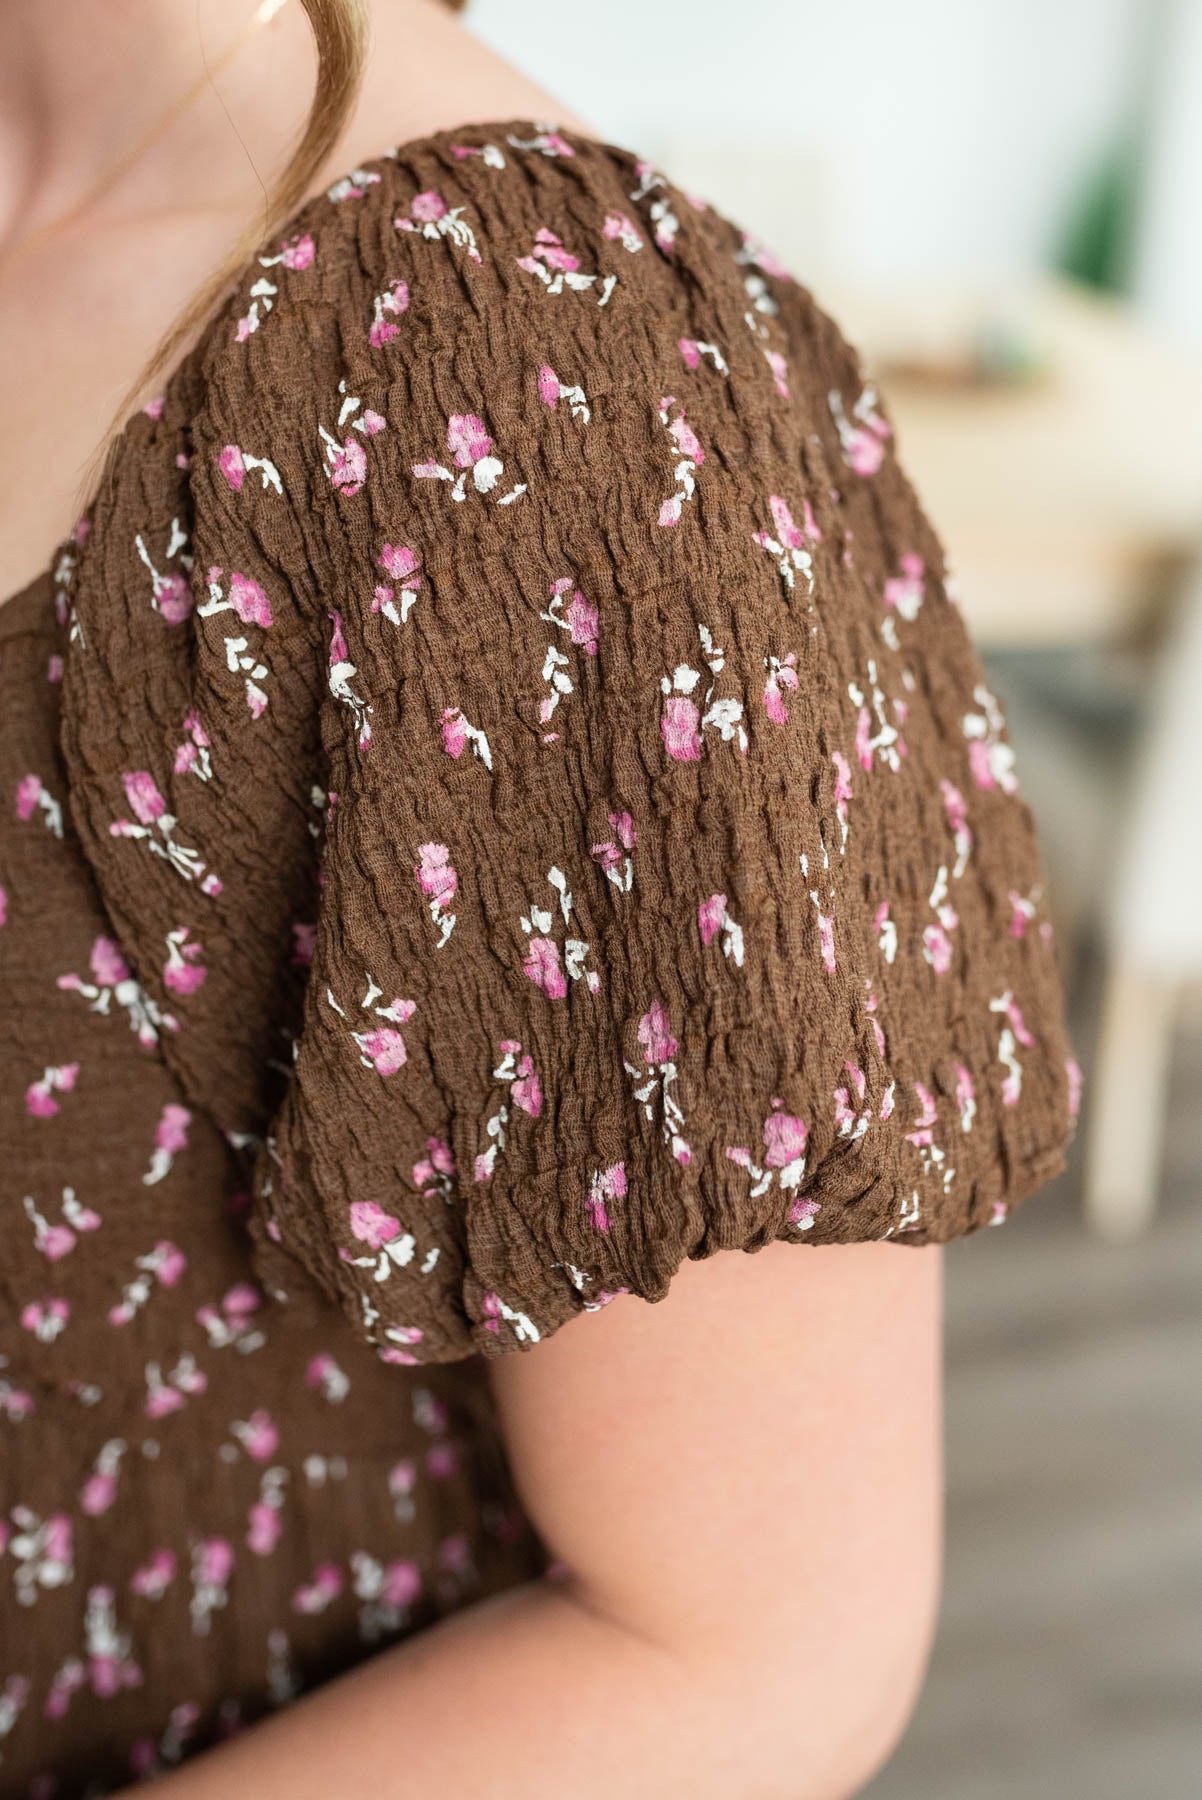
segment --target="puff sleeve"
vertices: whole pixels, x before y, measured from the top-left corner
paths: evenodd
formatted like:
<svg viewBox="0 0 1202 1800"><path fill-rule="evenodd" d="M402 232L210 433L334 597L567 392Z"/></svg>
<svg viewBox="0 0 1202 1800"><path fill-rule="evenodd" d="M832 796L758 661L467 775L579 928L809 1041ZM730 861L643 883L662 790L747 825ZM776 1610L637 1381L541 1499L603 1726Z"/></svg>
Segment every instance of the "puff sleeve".
<svg viewBox="0 0 1202 1800"><path fill-rule="evenodd" d="M158 729L183 732L172 758L126 788L128 832L104 843L105 878L133 937L222 944L221 970L190 993L166 1052L248 1155L251 1230L271 1289L289 1299L316 1285L390 1361L421 1362L522 1348L623 1292L659 1300L684 1258L769 1244L944 1239L990 1223L1062 1165L1076 1094L1033 825L1018 788L1002 715L966 635L935 538L896 462L888 417L835 328L755 244L626 153L522 125L427 139L355 174L358 189L313 205L271 264L272 307L242 294L149 431L165 450L186 416L187 619L153 626L176 647L148 683ZM80 815L111 824L115 765L76 746ZM201 868L180 871L163 852L163 817ZM191 937L178 900L181 873L198 922ZM111 553L133 568L129 530Z"/></svg>

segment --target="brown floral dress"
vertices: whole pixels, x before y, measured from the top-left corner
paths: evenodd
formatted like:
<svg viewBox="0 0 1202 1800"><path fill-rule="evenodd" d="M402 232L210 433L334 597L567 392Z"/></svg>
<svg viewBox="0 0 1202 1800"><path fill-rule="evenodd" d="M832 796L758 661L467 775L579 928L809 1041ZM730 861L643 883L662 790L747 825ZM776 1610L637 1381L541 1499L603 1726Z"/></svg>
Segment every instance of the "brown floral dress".
<svg viewBox="0 0 1202 1800"><path fill-rule="evenodd" d="M128 422L92 504L44 577L0 612L0 1794L96 1793L162 1769L365 1654L544 1566L509 1486L480 1358L521 1349L622 1294L661 1299L682 1259L773 1242L938 1241L990 1224L1062 1166L1078 1094L1030 814L1019 794L1002 714L967 637L937 541L896 461L888 414L835 327L761 246L628 152L521 120L445 132L381 155L307 204L260 255L156 400Z"/></svg>

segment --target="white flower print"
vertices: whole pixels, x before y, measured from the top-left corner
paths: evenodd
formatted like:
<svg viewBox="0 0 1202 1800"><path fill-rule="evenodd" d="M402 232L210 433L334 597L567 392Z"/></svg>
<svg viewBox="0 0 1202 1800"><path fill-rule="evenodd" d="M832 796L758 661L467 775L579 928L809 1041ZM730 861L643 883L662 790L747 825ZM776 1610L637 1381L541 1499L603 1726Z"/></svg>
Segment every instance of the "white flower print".
<svg viewBox="0 0 1202 1800"><path fill-rule="evenodd" d="M242 342L255 333L273 308L280 289L266 276L260 276L253 281L249 290L250 303L246 312L237 322L235 329L235 341ZM313 237L306 232L284 242L279 252L274 255L261 255L256 259L262 268L282 267L298 272L309 268L313 264L316 252Z"/></svg>
<svg viewBox="0 0 1202 1800"><path fill-rule="evenodd" d="M177 843L174 837L176 818L170 812L151 775L146 771L128 771L121 776L122 784L136 820L118 819L109 825L109 835L143 841L152 854L166 860L184 879L197 882L202 892L211 897L223 891L220 878L207 870L197 851Z"/></svg>
<svg viewBox="0 0 1202 1800"><path fill-rule="evenodd" d="M1010 796L1019 792L1013 748L1004 738L1005 726L1003 711L997 699L984 684L978 684L973 691L973 697L981 711L966 714L963 720L963 732L969 744L970 766L975 784L982 789L998 788Z"/></svg>
<svg viewBox="0 0 1202 1800"><path fill-rule="evenodd" d="M652 225L654 241L659 249L667 254L674 251L680 226L678 218L672 209L667 191L668 185L664 177L645 161L639 161L636 165L638 185L628 198L639 204L653 196L647 209Z"/></svg>
<svg viewBox="0 0 1202 1800"><path fill-rule="evenodd" d="M588 424L592 418L584 390L580 385L563 383L550 365L543 364L538 371L538 391L541 401L551 409L555 409L560 400L567 401L573 418L582 424Z"/></svg>
<svg viewBox="0 0 1202 1800"><path fill-rule="evenodd" d="M169 625L181 624L193 610L193 598L190 582L193 558L189 549L189 538L176 516L172 521L164 556L165 562L178 561L179 569L162 572L155 564L140 533L136 534L134 541L138 556L151 576L151 605Z"/></svg>
<svg viewBox="0 0 1202 1800"><path fill-rule="evenodd" d="M730 916L726 894L718 892L710 895L698 904L698 925L702 944L708 946L720 933L722 954L738 968L743 967L745 950L743 928Z"/></svg>
<svg viewBox="0 0 1202 1800"><path fill-rule="evenodd" d="M582 271L579 258L567 250L558 235L545 227L540 227L536 233L533 247L530 253L515 259L518 267L543 282L547 297L557 297L565 291L583 292L599 283L596 299L600 307L607 303L617 284L617 276L611 273L603 277Z"/></svg>
<svg viewBox="0 0 1202 1800"><path fill-rule="evenodd" d="M61 804L56 800L38 777L31 773L18 781L16 793L16 814L21 821L29 821L38 810L42 813L44 823L55 837L61 839L63 835L63 817Z"/></svg>
<svg viewBox="0 0 1202 1800"><path fill-rule="evenodd" d="M539 1117L542 1106L541 1085L531 1056L524 1052L519 1040L505 1039L499 1044L500 1060L492 1072L492 1080L506 1084L514 1107L532 1117ZM510 1114L508 1103L502 1103L485 1123L485 1135L490 1141L487 1148L475 1157L473 1172L474 1181L485 1182L491 1179L499 1156L505 1147Z"/></svg>
<svg viewBox="0 0 1202 1800"><path fill-rule="evenodd" d="M700 672L685 664L679 665L671 676L661 676L661 690L665 698L661 721L661 735L667 755L676 761L696 761L701 757L704 731L714 730L723 742L735 742L740 754L747 754L748 743L742 703L733 697L712 699L717 680L725 665L725 652L716 646L708 627L703 624L698 627L705 662L711 673L711 680L699 706L693 697L702 679Z"/></svg>
<svg viewBox="0 0 1202 1800"><path fill-rule="evenodd" d="M90 1011L107 1016L114 1004L127 1012L130 1024L144 1047L151 1048L157 1043L159 1030L178 1031L178 1022L172 1014L162 1012L134 979L118 946L110 939L99 935L94 942L90 958L91 982L74 973L58 976L56 984L60 990L77 992L91 1003Z"/></svg>
<svg viewBox="0 0 1202 1800"><path fill-rule="evenodd" d="M870 658L867 664L868 695L855 681L848 684L848 693L857 708L856 754L861 767L866 772L871 772L875 758L894 773L899 771L906 747L899 728L905 717L905 702L897 701L892 702L892 711L899 724L895 725L889 720L886 698L879 684L877 663ZM876 731L872 729L875 719Z"/></svg>
<svg viewBox="0 0 1202 1800"><path fill-rule="evenodd" d="M782 496L774 494L769 496L769 507L775 527L775 533L764 530L753 533L753 541L775 558L782 579L789 590L794 588L796 576L800 574L809 592L813 592L814 584L812 555L806 544L821 540L808 498L803 501L804 530L795 524L791 510Z"/></svg>
<svg viewBox="0 0 1202 1800"><path fill-rule="evenodd" d="M277 467L269 458L257 456L232 443L224 446L217 454L218 466L228 485L234 492L240 492L248 475L258 472L262 489L282 496L284 490L282 480Z"/></svg>
<svg viewBox="0 0 1202 1800"><path fill-rule="evenodd" d="M359 1051L361 1062L383 1076L392 1075L407 1062L407 1048L398 1026L406 1024L416 1011L416 1001L397 997L385 1006L376 1005L385 992L368 973L365 977L367 987L363 998L359 1003L359 1008L389 1022L383 1026L373 1028L365 1032L352 1032L352 1037ZM340 1017L347 1019L347 1014L327 988L326 1001Z"/></svg>
<svg viewBox="0 0 1202 1800"><path fill-rule="evenodd" d="M360 397L349 395L344 380L339 382L338 391L342 397L334 434L319 423L319 435L322 441L325 471L332 486L345 498L352 498L361 491L367 478L367 458L362 438L371 439L386 428L387 420L372 408L366 407ZM358 439L352 436L353 431L362 434Z"/></svg>
<svg viewBox="0 0 1202 1800"><path fill-rule="evenodd" d="M554 926L554 912L533 903L519 921L529 941L523 964L526 975L550 1000L566 997L569 980L583 980L588 990L595 993L601 988L601 975L585 966L591 950L588 943L575 937L565 937L563 948L550 934ZM561 916L565 926L570 926L573 903L565 875L556 865L548 871L547 882L558 893Z"/></svg>
<svg viewBox="0 0 1202 1800"><path fill-rule="evenodd" d="M627 812L610 811L607 816L607 821L614 833L614 837L592 845L589 854L602 866L607 878L620 892L627 893L632 890L634 877L633 851L638 840L632 816Z"/></svg>
<svg viewBox="0 0 1202 1800"><path fill-rule="evenodd" d="M840 438L845 462L857 475L866 478L876 474L884 461L886 446L892 434L889 424L877 410L876 388L867 385L856 399L850 418L846 413L842 395L836 390L831 390L827 401Z"/></svg>
<svg viewBox="0 0 1202 1800"><path fill-rule="evenodd" d="M754 1156L749 1146L726 1146L726 1158L749 1173L752 1182L748 1197L757 1198L767 1192L774 1182L787 1193L797 1189L805 1173L809 1128L803 1119L787 1111L782 1098L778 1096L771 1099L771 1109L762 1126L762 1152ZM809 1230L819 1209L814 1202L800 1202L790 1214L790 1221L799 1230Z"/></svg>
<svg viewBox="0 0 1202 1800"><path fill-rule="evenodd" d="M447 238L456 248L465 250L469 259L478 265L482 260L473 230L463 217L464 206L449 207L443 197L434 190L427 190L413 197L408 217L398 214L394 219L395 230L414 234L431 241Z"/></svg>
<svg viewBox="0 0 1202 1800"><path fill-rule="evenodd" d="M674 471L676 490L660 507L658 521L660 527L669 528L679 523L685 503L694 497L696 472L705 460L705 452L692 428L687 422L683 408L673 395L661 398L658 411L661 422L667 429L677 455ZM676 419L671 418L671 409L674 405L679 407Z"/></svg>
<svg viewBox="0 0 1202 1800"><path fill-rule="evenodd" d="M358 749L366 753L371 741L371 705L363 700L349 685L357 673L356 665L350 660L340 611L332 610L329 614L333 626L328 662L328 679L331 694L350 709L356 729Z"/></svg>
<svg viewBox="0 0 1202 1800"><path fill-rule="evenodd" d="M494 453L494 442L480 418L473 414L454 414L448 419L447 447L458 473L433 459L412 466L412 474L419 479L434 479L451 483L451 499L461 503L466 497L469 473L473 489L480 494L491 494L504 472L504 464ZM528 490L523 482L497 498L497 504L506 505L516 500Z"/></svg>
<svg viewBox="0 0 1202 1800"><path fill-rule="evenodd" d="M657 996L640 1020L637 1029L637 1038L643 1053L643 1067L624 1060L625 1070L634 1082L633 1094L649 1121L658 1118L662 1136L676 1162L686 1167L692 1160L692 1150L684 1135L685 1116L672 1091L677 1079L676 1057L678 1041L671 1031L667 1008Z"/></svg>

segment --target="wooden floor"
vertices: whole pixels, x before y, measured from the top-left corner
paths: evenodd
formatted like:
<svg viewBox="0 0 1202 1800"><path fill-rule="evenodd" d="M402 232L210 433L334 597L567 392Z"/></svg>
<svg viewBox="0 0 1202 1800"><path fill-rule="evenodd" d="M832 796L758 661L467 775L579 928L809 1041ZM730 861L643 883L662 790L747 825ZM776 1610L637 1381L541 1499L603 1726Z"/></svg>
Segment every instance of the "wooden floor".
<svg viewBox="0 0 1202 1800"><path fill-rule="evenodd" d="M948 1556L941 1628L925 1693L906 1740L889 1767L865 1792L873 1800L1198 1800L1202 1795L1202 1018L1195 1003L1181 1031L1170 1100L1170 1137L1161 1214L1150 1236L1133 1248L1111 1248L1088 1238L1081 1227L1073 1169L1004 1226L953 1246L948 1253Z"/></svg>

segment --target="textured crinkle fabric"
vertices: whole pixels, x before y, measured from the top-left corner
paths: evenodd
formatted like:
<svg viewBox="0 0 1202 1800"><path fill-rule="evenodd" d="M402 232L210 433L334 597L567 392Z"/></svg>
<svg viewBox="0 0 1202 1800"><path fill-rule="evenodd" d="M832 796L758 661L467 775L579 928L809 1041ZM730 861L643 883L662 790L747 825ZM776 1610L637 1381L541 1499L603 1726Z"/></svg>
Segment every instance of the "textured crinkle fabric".
<svg viewBox="0 0 1202 1800"><path fill-rule="evenodd" d="M968 639L936 539L898 463L888 414L835 327L759 245L626 152L518 123L436 136L354 172L265 251L156 405L125 431L76 558L63 720L73 814L120 940L152 997L180 1015L161 1052L189 1096L239 1141L257 1139L252 1224L261 1271L279 1297L325 1290L387 1360L423 1363L525 1347L618 1293L660 1299L682 1259L770 1242L939 1241L990 1223L1062 1166L1076 1090L1032 821L1018 788L1002 712ZM187 994L162 987L172 955L207 979Z"/></svg>
<svg viewBox="0 0 1202 1800"><path fill-rule="evenodd" d="M546 1566L513 1491L480 1356L522 1349L622 1292L658 1300L685 1258L765 1244L942 1240L992 1222L1061 1166L1077 1095L1036 845L997 703L964 631L937 542L896 462L888 415L834 326L759 246L627 152L521 121L440 133L352 170L263 248L157 400L127 424L89 509L41 579L0 613L0 1792L70 1799L156 1773L379 1648Z"/></svg>

